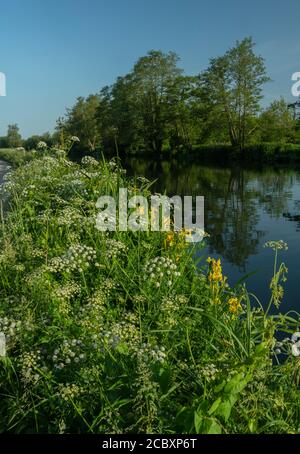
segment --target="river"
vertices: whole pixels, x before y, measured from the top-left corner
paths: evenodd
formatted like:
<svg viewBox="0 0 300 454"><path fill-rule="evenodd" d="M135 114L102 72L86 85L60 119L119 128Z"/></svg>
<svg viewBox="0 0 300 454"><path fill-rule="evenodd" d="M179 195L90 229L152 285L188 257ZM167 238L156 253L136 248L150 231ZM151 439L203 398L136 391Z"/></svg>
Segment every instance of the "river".
<svg viewBox="0 0 300 454"><path fill-rule="evenodd" d="M253 291L265 305L269 297L269 283L273 267L273 252L262 245L269 240L283 240L288 243L289 249L279 255L289 268L285 297L281 310L285 312L290 309L300 310L300 267L299 263L300 251L300 167L278 167L244 168L237 166L223 166L207 165L196 163L180 164L176 161L151 161L131 159L124 163L129 175L142 175L151 180L157 180L151 188L152 191L164 192L168 195L203 195L205 199L205 229L210 235L206 250L199 252L203 257L203 264L208 255L222 259L224 273L228 276L230 284L234 284L247 273L256 272L246 280L247 289Z"/></svg>

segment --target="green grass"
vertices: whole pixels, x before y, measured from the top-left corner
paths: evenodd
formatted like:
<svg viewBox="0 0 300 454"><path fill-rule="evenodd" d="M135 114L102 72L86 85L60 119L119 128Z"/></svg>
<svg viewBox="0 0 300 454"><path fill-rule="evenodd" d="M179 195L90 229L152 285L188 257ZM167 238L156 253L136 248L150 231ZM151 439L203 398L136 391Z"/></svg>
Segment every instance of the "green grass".
<svg viewBox="0 0 300 454"><path fill-rule="evenodd" d="M291 354L291 342L287 341L280 347L286 354L279 364L275 351L278 338L283 331L288 338L300 325L298 314L270 315L255 297L247 292L244 286L232 289L226 284L219 262L194 261L195 250L188 247L182 235L162 232L119 232L101 233L95 228L96 202L100 195L117 196L119 187L127 187L129 194L151 194L148 182L128 179L117 163L90 159L81 165L72 163L60 152L51 149L43 154L35 154L30 162L23 162L11 174L4 188L7 211L1 219L0 240L0 331L6 335L6 356L0 357L0 432L18 433L300 433L299 360ZM273 309L281 303L285 268L276 262L271 288L270 305Z"/></svg>
<svg viewBox="0 0 300 454"><path fill-rule="evenodd" d="M14 149L2 149L4 148L0 149L0 160L3 160L9 162L12 166L17 167L31 160L35 157L36 153L35 151L29 151Z"/></svg>

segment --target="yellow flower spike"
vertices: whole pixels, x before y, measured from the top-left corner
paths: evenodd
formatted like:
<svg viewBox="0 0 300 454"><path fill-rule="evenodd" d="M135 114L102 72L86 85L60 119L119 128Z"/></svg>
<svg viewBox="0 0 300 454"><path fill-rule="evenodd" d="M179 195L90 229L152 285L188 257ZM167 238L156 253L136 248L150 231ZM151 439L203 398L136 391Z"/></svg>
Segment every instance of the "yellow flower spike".
<svg viewBox="0 0 300 454"><path fill-rule="evenodd" d="M170 232L170 234L169 232L166 238L166 245L171 246L173 246L174 242L174 232Z"/></svg>
<svg viewBox="0 0 300 454"><path fill-rule="evenodd" d="M218 260L209 257L207 260L211 267L211 269L208 275L208 278L210 282L212 281L221 282L225 282L224 278L222 274L222 270L221 261L219 258Z"/></svg>
<svg viewBox="0 0 300 454"><path fill-rule="evenodd" d="M228 299L229 310L233 315L237 314L242 308L240 301L236 297L232 297Z"/></svg>

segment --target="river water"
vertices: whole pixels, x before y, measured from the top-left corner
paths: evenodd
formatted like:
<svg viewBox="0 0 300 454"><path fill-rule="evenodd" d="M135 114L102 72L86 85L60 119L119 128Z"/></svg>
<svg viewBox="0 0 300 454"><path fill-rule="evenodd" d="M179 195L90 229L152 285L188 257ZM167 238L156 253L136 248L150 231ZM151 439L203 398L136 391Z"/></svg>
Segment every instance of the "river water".
<svg viewBox="0 0 300 454"><path fill-rule="evenodd" d="M156 180L155 184L151 187L151 191L166 192L167 195L203 195L205 199L205 229L210 235L206 250L201 252L204 264L208 255L222 259L224 273L228 276L230 284L234 284L247 273L256 272L246 280L247 288L252 291L266 304L269 297L269 283L273 267L273 251L262 246L269 240L283 240L288 243L288 251L280 253L280 257L289 268L285 297L281 310L285 312L290 309L300 310L300 167L273 167L251 168L205 165L197 163L180 164L175 161L151 161L131 159L124 163L129 175L144 176L151 180Z"/></svg>

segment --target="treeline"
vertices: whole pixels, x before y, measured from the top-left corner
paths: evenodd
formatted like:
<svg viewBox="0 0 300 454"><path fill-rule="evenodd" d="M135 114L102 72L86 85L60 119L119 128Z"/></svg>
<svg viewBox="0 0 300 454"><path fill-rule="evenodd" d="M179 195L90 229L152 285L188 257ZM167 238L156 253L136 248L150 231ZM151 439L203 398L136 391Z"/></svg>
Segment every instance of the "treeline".
<svg viewBox="0 0 300 454"><path fill-rule="evenodd" d="M7 134L8 135L0 137L0 148L15 148L22 147L28 150L36 149L38 143L42 141L47 143L47 145L52 146L58 144L60 140L59 135L56 131L54 134L47 132L41 135L34 135L26 139L23 139L20 133L19 128L17 124L8 125Z"/></svg>
<svg viewBox="0 0 300 454"><path fill-rule="evenodd" d="M238 150L264 143L287 144L300 144L300 122L282 98L275 101L266 109L261 109L262 91L264 84L270 81L265 68L264 59L255 53L252 38L245 38L227 51L223 56L211 59L208 68L196 76L185 75L179 64L179 57L173 52L165 53L153 50L137 61L130 73L118 78L113 85L102 88L99 93L92 94L85 98L79 97L73 107L67 109L66 115L58 120L54 135L35 136L22 143L26 148L30 148L40 140L57 143L67 135L74 135L80 137L80 147L88 152L98 149L124 151L130 153L136 153L145 150L159 155L166 150L176 151L193 149L203 145L226 144Z"/></svg>

